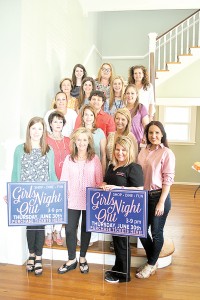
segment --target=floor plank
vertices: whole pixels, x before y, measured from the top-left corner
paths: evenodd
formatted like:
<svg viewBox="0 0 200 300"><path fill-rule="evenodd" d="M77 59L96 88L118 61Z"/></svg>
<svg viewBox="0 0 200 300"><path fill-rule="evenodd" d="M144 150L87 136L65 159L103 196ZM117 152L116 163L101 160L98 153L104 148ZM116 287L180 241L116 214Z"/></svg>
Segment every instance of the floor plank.
<svg viewBox="0 0 200 300"><path fill-rule="evenodd" d="M173 239L175 246L175 251L173 255L173 264L157 271L155 275L145 280L139 280L134 277L135 269L131 270L132 279L130 283L110 284L105 282L103 276L106 266L94 264L90 264L90 270L89 274L81 274L78 268L68 273L61 275L57 274L56 270L63 263L59 261L53 261L51 266L50 261L45 260L44 265L44 272L42 276L37 277L32 273L27 273L24 266L19 266L4 264L0 264L0 300L22 299L53 299L57 300L64 299L111 299L159 300L169 300L173 299L178 300L196 300L200 299L200 191L198 191L195 200L193 196L196 186L187 186L173 185L171 193L173 204L165 229L165 235Z"/></svg>

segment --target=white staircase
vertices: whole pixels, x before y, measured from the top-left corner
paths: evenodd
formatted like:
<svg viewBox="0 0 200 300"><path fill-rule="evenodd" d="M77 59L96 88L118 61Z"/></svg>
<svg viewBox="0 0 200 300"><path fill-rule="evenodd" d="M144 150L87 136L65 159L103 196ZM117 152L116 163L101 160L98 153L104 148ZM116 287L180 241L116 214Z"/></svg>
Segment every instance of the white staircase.
<svg viewBox="0 0 200 300"><path fill-rule="evenodd" d="M178 61L176 62L166 62L166 69L164 70L157 70L156 73L156 77L155 84L156 88L158 86L170 78L184 69L190 65L194 63L199 60L200 60L200 47L191 47L190 50L190 54L188 54L178 55Z"/></svg>
<svg viewBox="0 0 200 300"><path fill-rule="evenodd" d="M200 60L200 9L194 13L184 20L173 27L163 34L158 37L156 33L149 33L149 61L151 82L157 86L159 85L185 68L194 63L198 60Z"/></svg>

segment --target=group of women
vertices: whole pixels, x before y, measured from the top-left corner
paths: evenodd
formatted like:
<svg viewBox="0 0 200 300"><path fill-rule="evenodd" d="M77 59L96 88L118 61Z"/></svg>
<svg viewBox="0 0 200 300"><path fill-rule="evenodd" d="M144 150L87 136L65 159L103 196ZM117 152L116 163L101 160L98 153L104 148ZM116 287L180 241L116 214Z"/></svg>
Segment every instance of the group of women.
<svg viewBox="0 0 200 300"><path fill-rule="evenodd" d="M64 78L60 84L60 90L56 95L51 108L46 114L44 118L34 117L28 123L25 143L16 147L14 155L14 162L12 176L12 181L52 181L57 180L68 181L68 223L65 227L68 253L68 260L57 270L60 275L76 268L78 264L76 256L77 235L77 228L81 215L82 219L79 239L80 245L79 267L81 273L89 273L89 266L86 259L87 250L91 240L91 233L86 231L86 187L100 188L107 190L119 188L148 190L148 226L151 230L146 239L141 240L147 255L147 262L136 271L136 278L147 278L156 272L158 258L164 242L163 230L171 203L169 190L174 178L175 159L173 153L168 147L165 130L160 122L152 120L155 112L155 108L153 88L149 82L146 68L142 66L137 66L130 68L127 87L120 76L114 76L112 65L105 62L100 68L96 80L88 76L84 66L77 64L73 70L72 79ZM113 236L114 249L116 257L115 264L110 271L105 272L105 281L112 283L130 281L130 273L131 259L129 237ZM30 255L26 267L27 271L34 271L35 275L41 275L43 271L42 260L42 250L45 239L44 226L36 226L27 228L27 238ZM62 224L56 224L52 230L52 226L46 226L46 244L51 246L54 240L61 246L63 242L61 234ZM141 143L146 146L141 148Z"/></svg>

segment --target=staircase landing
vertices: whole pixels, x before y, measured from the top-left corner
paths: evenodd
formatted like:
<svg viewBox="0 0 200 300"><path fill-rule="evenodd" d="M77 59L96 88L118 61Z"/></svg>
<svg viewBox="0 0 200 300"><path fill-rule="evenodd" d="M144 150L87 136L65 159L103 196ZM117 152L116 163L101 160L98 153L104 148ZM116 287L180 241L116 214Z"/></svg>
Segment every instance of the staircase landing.
<svg viewBox="0 0 200 300"><path fill-rule="evenodd" d="M93 263L105 265L113 265L115 260L115 256L114 252L111 252L110 247L110 241L105 241L99 240L92 245L88 249L87 255L87 259L89 263ZM52 247L44 246L43 251L43 259L57 260L66 261L67 259L67 250L66 246L59 246L54 243ZM174 245L172 240L168 238L165 238L165 242L159 257L158 264L158 268L162 268L167 266L171 264L172 260L172 255L175 250ZM131 267L137 267L146 262L146 257L145 252L143 248L137 248L137 244L131 242ZM77 245L77 258L79 255L80 247Z"/></svg>
<svg viewBox="0 0 200 300"><path fill-rule="evenodd" d="M169 79L173 76L187 67L198 60L200 60L200 47L191 47L189 50L190 53L188 54L184 54L178 55L178 61L176 62L170 62L166 63L166 70L157 70L156 73L156 78L155 83L156 87L163 83L164 82Z"/></svg>

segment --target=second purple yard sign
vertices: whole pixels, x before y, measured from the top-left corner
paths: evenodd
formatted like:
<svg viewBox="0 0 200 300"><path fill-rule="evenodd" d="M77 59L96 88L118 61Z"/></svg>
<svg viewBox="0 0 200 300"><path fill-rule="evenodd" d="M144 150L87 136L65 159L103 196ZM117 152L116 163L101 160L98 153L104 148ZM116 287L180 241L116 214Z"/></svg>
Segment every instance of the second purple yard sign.
<svg viewBox="0 0 200 300"><path fill-rule="evenodd" d="M86 209L87 221L86 230L92 232L105 233L114 235L118 235L142 237L146 237L147 233L147 209L148 197L147 191L141 190L129 190L124 189L120 190L104 191L100 189L87 188L87 205Z"/></svg>

